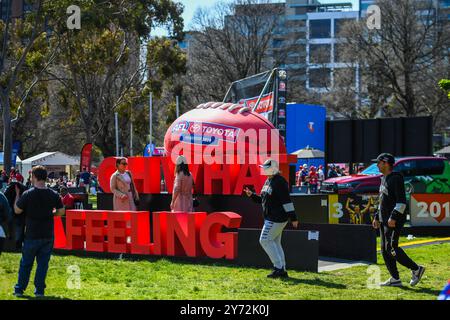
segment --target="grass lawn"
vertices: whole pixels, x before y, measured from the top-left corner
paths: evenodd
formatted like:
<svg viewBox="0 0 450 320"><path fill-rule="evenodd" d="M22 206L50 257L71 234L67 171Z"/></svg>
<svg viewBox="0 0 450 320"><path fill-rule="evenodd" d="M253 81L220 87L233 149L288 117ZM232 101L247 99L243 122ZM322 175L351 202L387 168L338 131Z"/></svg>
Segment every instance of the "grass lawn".
<svg viewBox="0 0 450 320"><path fill-rule="evenodd" d="M215 264L199 265L187 262L177 262L151 256L150 260L140 261L101 259L56 255L52 257L47 280L47 294L49 298L62 299L270 299L346 299L350 300L367 299L428 299L435 300L450 276L450 243L440 244L407 249L407 253L416 261L425 265L427 269L421 283L414 288L407 286L401 288L367 289L367 283L369 276L367 267L359 267L324 273L316 273L289 271L290 280L266 279L267 269L233 267L219 263ZM0 299L16 299L12 295L12 288L17 280L17 274L20 258L19 254L4 253L0 257ZM67 284L71 279L71 275L68 271L68 266L77 266L80 270L81 289L68 289ZM382 282L387 278L388 274L379 255L379 263ZM410 272L400 266L401 277L405 283L409 283ZM31 296L34 288L31 281L26 293Z"/></svg>
<svg viewBox="0 0 450 320"><path fill-rule="evenodd" d="M93 210L97 209L97 196L95 195L89 194L88 199L88 203L89 203L93 205Z"/></svg>

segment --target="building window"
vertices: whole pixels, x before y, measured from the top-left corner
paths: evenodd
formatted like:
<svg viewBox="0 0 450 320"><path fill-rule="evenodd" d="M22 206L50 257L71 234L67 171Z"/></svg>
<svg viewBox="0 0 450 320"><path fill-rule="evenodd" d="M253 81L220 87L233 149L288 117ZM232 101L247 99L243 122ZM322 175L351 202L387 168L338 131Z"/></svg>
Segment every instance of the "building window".
<svg viewBox="0 0 450 320"><path fill-rule="evenodd" d="M9 12L11 12L11 1L13 0L2 0L0 1L1 11L1 18L4 22L5 21L7 20L8 10L8 6L9 8Z"/></svg>
<svg viewBox="0 0 450 320"><path fill-rule="evenodd" d="M324 38L330 38L331 36L331 20L329 19L323 19L321 20L310 20L310 37L311 39Z"/></svg>
<svg viewBox="0 0 450 320"><path fill-rule="evenodd" d="M309 87L312 88L325 88L330 87L331 83L331 70L328 68L318 68L316 69L309 69Z"/></svg>
<svg viewBox="0 0 450 320"><path fill-rule="evenodd" d="M296 7L295 10L295 15L303 15L307 13L307 12L306 8L300 7Z"/></svg>
<svg viewBox="0 0 450 320"><path fill-rule="evenodd" d="M355 88L356 86L356 69L354 68L337 68L333 70L334 74L334 87L337 88Z"/></svg>
<svg viewBox="0 0 450 320"><path fill-rule="evenodd" d="M280 40L276 39L272 41L272 47L275 48L281 48L283 45L283 40Z"/></svg>
<svg viewBox="0 0 450 320"><path fill-rule="evenodd" d="M331 63L331 45L329 44L311 44L310 47L310 63L315 64Z"/></svg>
<svg viewBox="0 0 450 320"><path fill-rule="evenodd" d="M334 49L334 62L337 63L349 63L353 62L351 61L352 59L348 56L346 56L346 48L347 44L343 43L336 43Z"/></svg>
<svg viewBox="0 0 450 320"><path fill-rule="evenodd" d="M355 19L335 19L334 22L334 32L336 39L342 31L344 26L348 23L354 20Z"/></svg>

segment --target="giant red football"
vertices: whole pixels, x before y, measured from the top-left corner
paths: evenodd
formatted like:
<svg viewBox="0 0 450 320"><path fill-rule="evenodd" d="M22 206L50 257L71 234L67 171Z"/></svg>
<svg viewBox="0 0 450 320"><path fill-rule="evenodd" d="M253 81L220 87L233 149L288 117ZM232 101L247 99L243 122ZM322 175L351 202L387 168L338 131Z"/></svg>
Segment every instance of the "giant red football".
<svg viewBox="0 0 450 320"><path fill-rule="evenodd" d="M286 154L286 147L283 139L270 121L260 115L241 105L237 104L218 102L209 102L200 105L180 116L167 130L164 141L164 146L168 156L184 154L191 163L195 155L204 154L213 155L217 158L231 154L235 156L245 154L246 158L250 155L258 155L263 158L273 155ZM257 161L261 164L261 158Z"/></svg>

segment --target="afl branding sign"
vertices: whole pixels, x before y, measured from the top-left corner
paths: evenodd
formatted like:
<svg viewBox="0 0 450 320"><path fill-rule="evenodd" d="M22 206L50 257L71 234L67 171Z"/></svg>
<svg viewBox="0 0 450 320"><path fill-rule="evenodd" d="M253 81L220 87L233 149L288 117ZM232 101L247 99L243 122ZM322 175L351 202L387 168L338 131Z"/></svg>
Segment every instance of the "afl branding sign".
<svg viewBox="0 0 450 320"><path fill-rule="evenodd" d="M238 128L215 123L180 121L173 126L172 131L173 134L180 134L179 140L187 143L207 145L217 145L220 140L228 142L236 143L237 139L240 129Z"/></svg>

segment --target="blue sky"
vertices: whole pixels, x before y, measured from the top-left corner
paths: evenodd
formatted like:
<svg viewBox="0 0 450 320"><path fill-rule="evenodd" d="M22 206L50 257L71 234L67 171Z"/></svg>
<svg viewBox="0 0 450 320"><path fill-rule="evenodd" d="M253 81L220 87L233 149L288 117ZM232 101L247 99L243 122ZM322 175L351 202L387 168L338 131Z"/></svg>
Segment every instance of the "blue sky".
<svg viewBox="0 0 450 320"><path fill-rule="evenodd" d="M184 6L184 11L183 15L184 20L185 30L188 30L194 14L196 10L200 7L210 7L214 5L217 1L213 0L179 0L176 2L181 2ZM322 0L321 3L331 3L348 2L352 2L354 7L357 11L359 4L359 0ZM155 30L154 35L161 35L166 34L164 30ZM275 2L286 2L284 1L272 1ZM233 0L228 0L231 1Z"/></svg>

